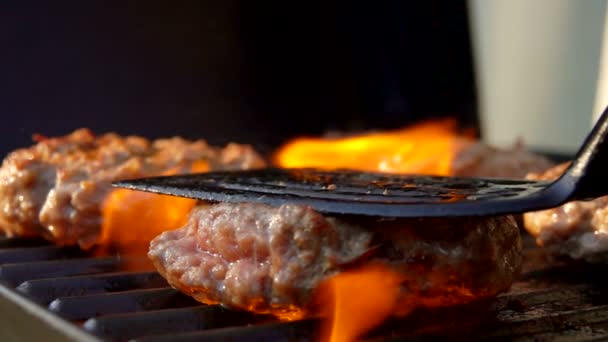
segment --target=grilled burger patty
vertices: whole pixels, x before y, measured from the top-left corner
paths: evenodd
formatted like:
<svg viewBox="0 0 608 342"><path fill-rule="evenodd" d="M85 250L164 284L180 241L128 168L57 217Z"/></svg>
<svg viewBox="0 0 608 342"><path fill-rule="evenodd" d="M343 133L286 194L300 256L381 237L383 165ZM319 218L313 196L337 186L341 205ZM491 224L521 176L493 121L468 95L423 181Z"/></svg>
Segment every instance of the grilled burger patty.
<svg viewBox="0 0 608 342"><path fill-rule="evenodd" d="M204 303L221 303L228 306L281 315L304 315L310 311L313 292L322 280L356 265L368 263L382 263L403 275L405 280L401 285L400 302L424 306L427 302L442 305L458 304L493 296L509 288L522 263L520 234L512 216L478 218L470 217L444 219L402 219L386 221L363 217L341 218L327 217L306 206L284 204L278 207L250 203L234 204L222 203L213 205L201 204L193 210L186 225L179 229L162 233L151 242L149 256L158 270L174 287Z"/></svg>
<svg viewBox="0 0 608 342"><path fill-rule="evenodd" d="M527 151L523 145L519 143L510 148L499 149L480 142L475 142L467 146L457 153L452 163L451 169L454 176L467 177L486 177L509 178L524 178L528 173L535 172L542 172L555 165L550 160L540 155Z"/></svg>
<svg viewBox="0 0 608 342"><path fill-rule="evenodd" d="M180 138L162 139L151 141L141 137L133 136L122 137L112 133L96 136L88 129L79 129L68 135L54 138L41 138L35 146L14 151L5 158L0 169L0 231L9 236L42 236L59 244L78 244L86 248L95 243L99 237L101 222L101 207L103 200L111 189L111 182L118 179L159 175L169 172L179 173L191 172L196 163L204 163L205 167L212 170L231 169L242 169L265 166L262 158L248 146L232 144L223 149L210 146L203 141L188 141Z"/></svg>
<svg viewBox="0 0 608 342"><path fill-rule="evenodd" d="M555 254L566 255L575 259L583 259L594 262L608 262L608 195L589 201L573 201L556 208L523 214L525 228L536 238L537 244L546 248ZM561 176L568 166L567 162L550 169L543 173L535 173L528 175L527 179L542 180L553 180Z"/></svg>

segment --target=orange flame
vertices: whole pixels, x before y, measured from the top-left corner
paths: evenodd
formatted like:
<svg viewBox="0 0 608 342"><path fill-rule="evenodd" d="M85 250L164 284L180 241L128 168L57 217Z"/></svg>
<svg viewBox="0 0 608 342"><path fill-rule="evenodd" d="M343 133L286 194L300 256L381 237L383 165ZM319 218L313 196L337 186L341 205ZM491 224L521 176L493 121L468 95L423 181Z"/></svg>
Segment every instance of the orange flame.
<svg viewBox="0 0 608 342"><path fill-rule="evenodd" d="M403 280L403 276L393 271L387 266L380 264L368 264L356 270L343 272L326 280L318 287L317 300L326 317L322 324L321 331L321 341L339 342L352 341L364 333L381 323L386 318L395 311L400 290L400 284Z"/></svg>
<svg viewBox="0 0 608 342"><path fill-rule="evenodd" d="M342 272L323 281L319 286L315 294L316 302L324 318L321 324L321 342L340 342L356 340L381 324L390 316L397 317L403 317L420 307L431 308L445 307L470 303L477 299L481 299L488 295L481 288L475 295L468 287L452 284L448 286L446 278L452 277L447 270L435 270L428 274L430 283L439 284L446 284L433 293L424 294L418 289L407 285L407 279L405 275L394 270L385 264L373 261L354 270Z"/></svg>
<svg viewBox="0 0 608 342"><path fill-rule="evenodd" d="M451 164L457 152L473 140L469 137L458 134L456 130L456 121L449 119L425 122L398 130L386 132L365 134L351 137L334 139L326 138L298 138L281 147L275 155L274 160L277 165L288 168L305 167L312 167L326 169L348 168L361 170L400 173L412 173L442 175L449 175L451 171Z"/></svg>
<svg viewBox="0 0 608 342"><path fill-rule="evenodd" d="M196 204L196 200L136 191L125 189L115 189L105 199L102 205L102 229L100 241L100 246L115 248L125 259L126 267L132 269L152 268L151 264L145 257L151 240L164 231L178 228L186 223L188 214ZM204 172L209 170L208 164L202 161L195 163L192 167L192 172ZM168 170L164 175L176 174L179 170Z"/></svg>
<svg viewBox="0 0 608 342"><path fill-rule="evenodd" d="M276 165L289 168L304 167L312 167L324 169L335 169L344 168L378 172L453 175L452 164L459 152L474 142L473 134L459 134L455 120L446 119L421 123L394 131L365 134L343 138L299 138L287 143L274 154L274 161ZM473 295L465 288L452 287L444 289L445 293L439 296L425 297L415 293L411 293L400 297L400 286L405 278L385 265L375 264L367 264L356 270L343 272L323 282L316 293L320 306L326 317L323 322L321 334L322 340L334 342L354 340L380 324L390 315L400 316L407 315L418 306L433 307L455 304L469 300Z"/></svg>

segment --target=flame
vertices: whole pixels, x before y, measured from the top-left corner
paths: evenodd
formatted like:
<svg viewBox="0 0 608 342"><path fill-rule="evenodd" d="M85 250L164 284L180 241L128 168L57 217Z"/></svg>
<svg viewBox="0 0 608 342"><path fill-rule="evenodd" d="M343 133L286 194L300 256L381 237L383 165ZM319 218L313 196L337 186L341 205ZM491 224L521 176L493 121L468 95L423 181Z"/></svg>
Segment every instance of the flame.
<svg viewBox="0 0 608 342"><path fill-rule="evenodd" d="M488 296L484 289L480 289L475 293L465 286L453 284L448 285L447 278L454 277L446 270L435 270L427 274L427 281L436 284L446 284L432 293L425 293L411 284L417 280L408 282L408 278L403 274L378 261L372 261L355 269L341 272L323 281L317 288L315 295L315 302L318 306L322 316L320 340L324 342L342 342L355 340L383 323L388 316L403 317L420 307L433 308L461 305Z"/></svg>
<svg viewBox="0 0 608 342"><path fill-rule="evenodd" d="M317 301L322 309L325 317L322 323L321 332L321 341L339 342L352 341L361 335L379 324L396 310L397 300L400 293L400 285L403 280L403 276L382 264L375 263L366 265L356 270L342 272L324 281L317 289Z"/></svg>
<svg viewBox="0 0 608 342"><path fill-rule="evenodd" d="M278 150L274 157L274 162L279 166L288 168L311 167L326 169L348 168L361 170L400 173L413 173L439 175L450 175L452 162L457 152L473 141L470 136L457 133L455 120L449 119L424 122L408 127L393 131L365 134L351 137L334 139L328 138L299 138L289 142Z"/></svg>
<svg viewBox="0 0 608 342"><path fill-rule="evenodd" d="M100 245L106 248L110 247L117 250L125 259L126 267L132 269L152 268L151 263L145 257L151 240L161 233L167 230L176 229L185 224L189 213L196 204L196 200L124 189L117 189L110 192L102 204L102 227ZM209 170L209 166L206 162L198 161L191 168L191 172L205 172ZM177 173L178 169L171 169L162 174L169 175Z"/></svg>
<svg viewBox="0 0 608 342"><path fill-rule="evenodd" d="M393 131L365 134L343 138L299 138L287 143L274 154L274 161L276 165L287 168L312 167L323 169L337 169L344 168L380 172L428 174L435 175L453 175L453 159L465 148L474 142L473 134L462 134L457 131L456 121L451 119L423 122L412 126ZM466 287L447 286L435 296L428 296L415 292L403 293L402 283L406 280L403 275L382 264L373 263L361 266L357 269L342 272L323 282L316 293L317 302L325 317L321 329L321 340L326 341L337 342L354 340L379 325L389 316L405 316L418 307L436 307L452 305L471 301L473 296ZM437 284L446 283L437 278ZM436 277L445 277L442 273Z"/></svg>

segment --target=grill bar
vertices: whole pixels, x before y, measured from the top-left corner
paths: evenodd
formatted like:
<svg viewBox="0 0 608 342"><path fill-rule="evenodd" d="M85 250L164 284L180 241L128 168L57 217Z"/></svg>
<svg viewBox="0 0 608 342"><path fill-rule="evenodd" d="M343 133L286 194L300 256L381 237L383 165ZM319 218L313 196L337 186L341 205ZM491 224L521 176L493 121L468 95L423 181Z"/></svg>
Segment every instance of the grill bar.
<svg viewBox="0 0 608 342"><path fill-rule="evenodd" d="M142 336L187 332L216 328L249 324L255 322L254 316L247 313L228 310L216 305L210 306L201 305L197 307L142 312L138 313L109 315L97 318L93 318L86 321L83 326L85 330L97 336L118 340L130 339Z"/></svg>
<svg viewBox="0 0 608 342"><path fill-rule="evenodd" d="M253 326L241 327L232 327L193 332L162 335L157 336L145 337L134 340L140 342L171 342L176 341L183 342L196 341L217 342L230 341L234 342L241 341L259 341L263 340L268 341L316 341L318 338L317 330L319 322L315 320L310 319L294 322L262 324Z"/></svg>
<svg viewBox="0 0 608 342"><path fill-rule="evenodd" d="M80 296L103 293L108 293L138 289L157 288L167 286L166 281L157 272L123 272L117 273L77 276L57 278L50 278L25 281L17 287L17 290L37 302L43 304L47 304L57 298L62 297Z"/></svg>
<svg viewBox="0 0 608 342"><path fill-rule="evenodd" d="M0 341L70 341L95 342L100 342L101 340L83 331L76 326L41 308L32 302L26 299L7 287L0 285L0 317L2 317L0 336Z"/></svg>
<svg viewBox="0 0 608 342"><path fill-rule="evenodd" d="M64 297L56 299L49 304L50 310L67 319L76 320L81 320L102 315L111 314L135 312L147 310L158 310L168 308L197 306L201 304L171 288L167 287L168 288L136 290L116 293L91 295L70 297Z"/></svg>
<svg viewBox="0 0 608 342"><path fill-rule="evenodd" d="M0 250L0 264L20 262L45 261L68 257L75 257L82 254L78 249L72 248L63 248L55 246L39 246L41 247L17 248L11 248L3 250Z"/></svg>
<svg viewBox="0 0 608 342"><path fill-rule="evenodd" d="M5 264L0 266L0 281L16 286L25 281L29 280L63 276L90 274L115 271L119 269L120 262L118 258L83 258L81 259L71 259L54 261L34 262L17 263Z"/></svg>

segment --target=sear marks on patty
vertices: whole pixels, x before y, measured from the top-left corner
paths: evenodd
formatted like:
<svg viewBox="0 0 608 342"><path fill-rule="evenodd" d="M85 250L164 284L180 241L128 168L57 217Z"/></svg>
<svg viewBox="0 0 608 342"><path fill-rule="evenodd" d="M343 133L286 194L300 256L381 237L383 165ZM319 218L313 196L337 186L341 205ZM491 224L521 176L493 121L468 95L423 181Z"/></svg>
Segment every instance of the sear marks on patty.
<svg viewBox="0 0 608 342"><path fill-rule="evenodd" d="M101 222L101 207L103 200L111 189L111 182L120 179L159 175L171 172L187 173L204 165L208 169L239 169L265 166L263 160L248 146L232 144L223 149L210 146L204 141L188 141L177 137L152 141L136 136L123 137L112 133L96 136L88 129L79 129L66 136L51 138L40 138L35 146L14 151L5 158L0 169L0 228L7 236L42 236L59 244L79 244L86 249L98 241Z"/></svg>
<svg viewBox="0 0 608 342"><path fill-rule="evenodd" d="M326 217L307 206L285 204L279 207L250 203L235 204L221 203L212 205L202 204L193 209L186 225L179 229L162 233L151 242L149 256L158 270L174 287L204 303L219 303L228 306L293 318L311 313L313 292L321 281L339 272L367 262L381 262L404 275L406 280L402 285L400 302L410 305L441 302L445 305L464 303L494 295L509 288L521 265L521 243L518 228L512 217L429 219L402 219L385 221L363 217L341 218Z"/></svg>
<svg viewBox="0 0 608 342"><path fill-rule="evenodd" d="M452 171L454 176L467 177L485 177L508 178L524 178L528 173L535 172L541 172L546 170L554 165L550 160L544 157L530 152L526 150L522 143L518 143L510 149L499 149L480 142L475 142L461 149L456 156L452 164Z"/></svg>
<svg viewBox="0 0 608 342"><path fill-rule="evenodd" d="M576 201L570 202L556 208L534 212L527 213L523 215L525 229L536 237L537 244L546 248L555 254L566 255L576 259L582 259L592 262L608 262L608 195L589 201ZM540 180L553 180L561 176L569 165L565 163L550 169L543 173L535 173L528 175L527 179Z"/></svg>

